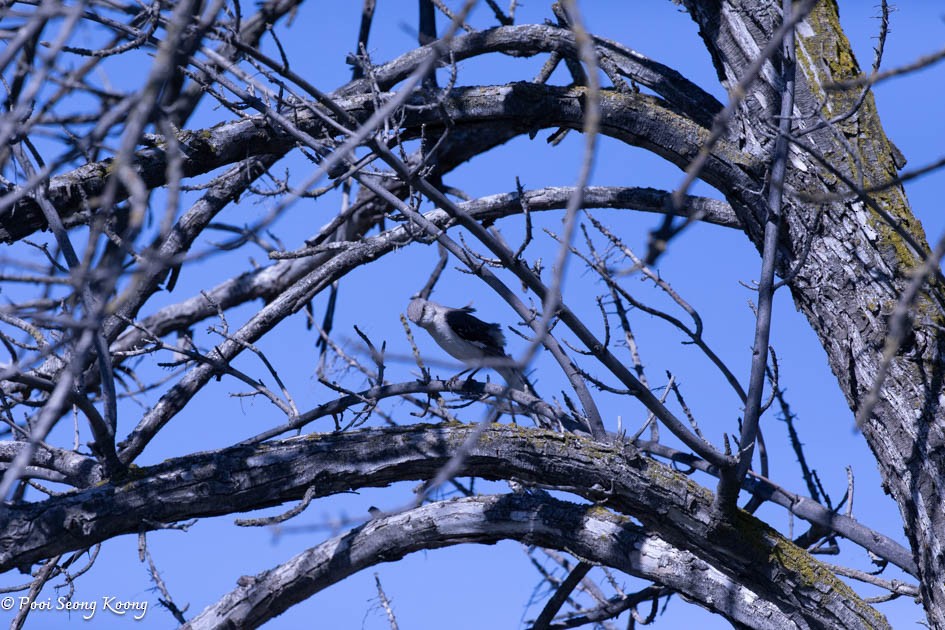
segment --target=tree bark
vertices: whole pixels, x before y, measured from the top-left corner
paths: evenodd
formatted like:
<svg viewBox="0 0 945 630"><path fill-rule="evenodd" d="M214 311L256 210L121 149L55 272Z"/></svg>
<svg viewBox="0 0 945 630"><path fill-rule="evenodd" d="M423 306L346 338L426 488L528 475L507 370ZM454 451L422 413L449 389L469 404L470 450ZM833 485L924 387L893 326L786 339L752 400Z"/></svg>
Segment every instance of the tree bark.
<svg viewBox="0 0 945 630"><path fill-rule="evenodd" d="M119 447L128 469L109 479L95 458L42 446L24 473L32 477L70 484L79 489L41 502L0 505L0 570L20 568L112 538L189 518L216 516L297 501L310 490L318 496L401 481L433 479L462 449L470 449L456 473L553 487L596 503L589 508L531 496L491 497L436 504L377 519L241 586L198 621L252 626L345 574L331 563L348 553L346 572L382 561L385 545L397 556L422 548L509 538L561 548L670 586L739 624L755 627L886 627L886 622L828 569L744 511L721 519L711 492L622 442L595 443L577 436L490 425L470 448L472 427L451 424L356 431L245 445L140 468L131 464L169 420L246 348L352 270L430 236L408 221L368 238L367 229L413 186L445 208L418 168L389 185L395 194L370 202L366 216L335 228L342 237L316 252L235 277L207 294L171 306L142 321L148 333L127 328L168 270L220 210L245 190L237 170L208 192L208 201L163 246L161 263L139 279L122 308L100 321L112 353L136 350L153 334L156 338L254 298L266 301L238 331L166 389ZM922 598L931 626L945 629L945 420L941 393L945 377L945 285L936 273L909 306L914 314L899 341L891 319L930 248L900 186L883 184L896 177L896 152L884 134L871 96L828 87L860 74L832 1L823 0L797 28L797 82L777 269L818 336L851 409L859 415L877 379L883 378L880 398L860 426L903 517L915 562L902 561L909 552L887 545L899 566L920 577ZM722 138L707 149L721 104L678 73L613 42L594 38L592 48L615 88L596 92L583 86L555 87L533 82L417 90L390 121L401 126L400 140L443 136L432 178L518 135L534 136L544 128L583 129L590 96L600 100L600 132L661 156L684 170L705 154L699 177L723 193L728 203L695 200L664 211L686 214L688 207L709 210L712 221L743 230L760 249L768 209L764 200L781 92L777 56L762 65L759 76L739 85L783 21L778 2L740 0L685 0L722 80L740 103ZM436 43L412 51L325 97L311 90L311 102L244 99L260 112L205 129L176 132L177 156L157 135L131 161L145 189L259 156L255 177L279 156L301 146L342 164L336 141L358 143L329 123L359 128L361 141L377 130L363 128L392 97L391 90L442 51ZM46 180L42 174L5 194L0 219L0 242L15 242L48 225L36 199L50 203L67 226L105 220L101 196L125 199L125 190L111 191L117 166L105 159ZM448 44L455 61L484 54L580 56L575 36L566 28L533 25L492 29L456 38ZM528 205L533 211L567 206L571 190L548 189L468 202L453 214L434 210L425 219L444 233L460 218L485 226ZM54 350L32 373L11 363L5 393L53 391L66 363ZM668 193L587 188L584 202L657 210ZM96 376L92 373L68 399L93 420ZM362 399L352 394L289 418L288 426L299 428L333 405L343 410ZM701 471L719 474L732 459L703 456ZM0 461L16 460L27 442L0 444ZM682 565L704 571L705 582L676 575ZM661 553L673 571L647 564L650 551ZM178 99L173 110L185 118L193 92ZM653 95L628 89L621 75L649 88ZM289 11L295 2L270 3L272 10ZM419 524L414 536L403 527L405 519ZM560 322L575 329L562 308Z"/></svg>
<svg viewBox="0 0 945 630"><path fill-rule="evenodd" d="M889 329L889 319L915 270L930 253L926 237L899 184L869 194L876 207L854 189L859 181L866 190L896 178L895 150L884 134L871 93L867 95L858 111L851 112L859 91L831 91L825 86L861 75L849 43L841 29L835 2L819 2L797 31L796 137L813 153L794 146L787 181L787 190L796 192L785 213L786 227L782 241L781 273L801 266L789 285L797 308L804 313L828 354L829 363L853 411L857 411L879 374ZM913 304L914 320L904 343L891 359L878 404L860 428L878 462L886 490L897 500L921 577L922 597L932 626L945 629L945 559L943 540L945 533L945 430L945 412L942 407L945 300L941 283L934 275ZM782 18L776 4L737 0L687 1L722 80L734 86L755 52L765 45ZM774 72L764 72L751 85L729 140L744 144L753 155L764 155L773 146L765 127L776 113L779 91ZM797 199L797 193L828 199L820 203ZM818 123L847 115L853 114L814 130ZM835 202L828 195L840 192L847 198ZM723 186L722 191L730 197L738 193Z"/></svg>
<svg viewBox="0 0 945 630"><path fill-rule="evenodd" d="M253 510L299 499L312 487L315 498L362 487L382 487L400 481L432 479L466 442L476 426L445 424L320 434L184 457L150 468L132 468L130 478L105 482L92 488L36 503L4 506L0 511L0 528L6 533L0 543L0 571L27 565L52 555L84 548L118 535L150 530L162 523ZM618 441L606 444L573 435L501 425L487 427L455 473L491 479L509 479L570 492L640 520L649 533L688 553L784 611L799 611L811 628L887 628L886 620L823 565L768 526L742 511L731 522L717 522L712 493L670 468L638 453L632 446Z"/></svg>
<svg viewBox="0 0 945 630"><path fill-rule="evenodd" d="M660 583L715 611L734 624L765 630L782 630L808 628L888 628L880 617L862 616L864 610L825 606L797 615L776 600L704 562L697 555L676 548L625 518L598 506L578 505L538 495L479 496L435 503L396 514L376 518L346 534L320 544L263 573L240 579L240 586L182 626L187 630L226 628L255 628L314 594L356 572L383 562L394 562L415 551L468 543L493 544L502 540L516 540L526 544L567 551L586 561L616 568L630 575Z"/></svg>

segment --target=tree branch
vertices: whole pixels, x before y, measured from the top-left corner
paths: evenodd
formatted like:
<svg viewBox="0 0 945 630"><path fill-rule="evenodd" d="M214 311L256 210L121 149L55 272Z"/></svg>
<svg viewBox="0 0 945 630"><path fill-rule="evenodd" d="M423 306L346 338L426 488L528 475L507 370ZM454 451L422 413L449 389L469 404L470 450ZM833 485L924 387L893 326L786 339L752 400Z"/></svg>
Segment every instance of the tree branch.
<svg viewBox="0 0 945 630"><path fill-rule="evenodd" d="M240 586L183 626L189 630L229 627L255 628L304 599L366 567L397 560L414 551L439 548L464 543L492 544L508 538L532 545L569 551L594 563L615 567L629 574L666 585L724 616L731 622L765 630L810 627L851 628L889 628L885 620L833 577L836 598L822 598L813 584L803 586L789 596L777 595L764 583L738 581L701 560L697 555L676 548L618 515L598 507L568 503L549 498L529 495L509 495L466 498L430 504L399 514L376 519L293 557L288 562L250 578L243 578Z"/></svg>

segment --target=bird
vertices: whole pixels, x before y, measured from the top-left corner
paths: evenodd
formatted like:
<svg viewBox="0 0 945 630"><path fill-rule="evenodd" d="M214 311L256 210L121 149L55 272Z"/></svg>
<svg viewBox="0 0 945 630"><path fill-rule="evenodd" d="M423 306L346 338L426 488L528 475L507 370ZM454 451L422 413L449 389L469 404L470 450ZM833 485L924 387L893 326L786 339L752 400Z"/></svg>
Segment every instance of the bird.
<svg viewBox="0 0 945 630"><path fill-rule="evenodd" d="M407 316L410 321L427 331L436 343L451 356L472 368L490 367L496 370L504 379L510 388L523 391L535 395L534 389L524 376L521 371L512 365L512 360L505 352L505 337L499 324L485 322L471 314L476 310L469 306L458 308L453 308L420 298L415 298L408 305Z"/></svg>

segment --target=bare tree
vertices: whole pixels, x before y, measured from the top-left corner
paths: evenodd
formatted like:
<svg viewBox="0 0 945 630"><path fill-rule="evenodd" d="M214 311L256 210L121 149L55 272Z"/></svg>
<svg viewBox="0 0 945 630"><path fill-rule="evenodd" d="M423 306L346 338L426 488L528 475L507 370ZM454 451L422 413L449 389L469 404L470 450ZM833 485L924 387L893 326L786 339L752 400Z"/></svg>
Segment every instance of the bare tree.
<svg viewBox="0 0 945 630"><path fill-rule="evenodd" d="M573 0L549 5L545 24L520 24L510 4L418 0L417 47L391 59L376 59L368 38L377 29L375 0L365 0L350 35L346 81L324 86L281 44L293 21L311 18L301 0L267 0L254 6L222 0L3 2L0 237L3 241L2 400L0 568L31 573L17 595L32 601L59 579L71 585L111 538L134 534L166 610L188 628L255 627L358 571L424 549L508 540L526 544L550 590L530 628L653 622L659 604L677 593L742 628L884 628L879 599L917 597L932 628L945 628L945 412L942 408L945 290L939 267L945 240L930 248L902 190L901 156L882 131L870 87L889 75L879 71L889 14L884 1L873 71L860 71L831 1L683 0L728 97L723 103L675 69L589 31ZM335 494L418 481L414 491L345 524L348 529L239 584L201 612L176 603L147 547L147 533L209 518L280 506L278 514L236 519L236 526L277 525ZM771 344L773 299L786 290L818 338L852 414L831 421L857 427L879 464L884 488L898 504L909 548L853 517L851 494L833 502L806 461ZM738 230L757 249L753 349L735 366L714 346L698 312L659 270L684 230ZM497 306L482 362L451 363L402 315L412 295L447 302L449 283L461 283ZM517 137L550 134L536 161L569 147L580 153L572 180L541 189L501 182L486 197L466 194L455 175ZM665 342L637 335L641 317L658 321L669 339L683 338L734 402L722 427L701 416L676 375L647 370L641 345ZM600 136L653 153L686 173L676 189L590 186ZM806 496L771 475L763 430L778 412L790 427L787 442L800 463ZM264 401L249 408L250 422L221 424L192 414L198 400L229 396ZM465 80L466 63L502 65L509 58L531 58L530 72L496 84ZM817 557L842 545L872 559L874 572L825 563ZM661 214L649 235L626 230L613 211ZM318 349L318 365L304 368L274 358L277 347ZM391 627L397 627L396 599L377 577L377 598ZM599 296L588 302L567 281L569 268L592 280ZM388 281L406 289L398 303L373 298ZM790 517L763 520L753 514L765 503ZM690 194L697 179L716 189L719 199ZM371 322L399 319L393 333L376 336ZM850 586L863 583L889 593L869 600ZM620 572L647 582L631 591L621 587ZM28 622L29 607L15 606L14 628ZM425 264L401 263L404 250L421 252ZM307 388L286 371L314 377Z"/></svg>

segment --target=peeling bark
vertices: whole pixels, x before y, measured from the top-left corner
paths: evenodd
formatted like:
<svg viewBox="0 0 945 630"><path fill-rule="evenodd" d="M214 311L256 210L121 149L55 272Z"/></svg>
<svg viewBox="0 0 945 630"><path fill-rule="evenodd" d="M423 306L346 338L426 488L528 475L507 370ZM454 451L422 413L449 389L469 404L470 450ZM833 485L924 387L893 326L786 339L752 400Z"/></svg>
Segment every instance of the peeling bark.
<svg viewBox="0 0 945 630"><path fill-rule="evenodd" d="M431 504L398 514L376 518L346 534L324 542L259 575L241 578L239 586L182 627L191 630L218 628L256 628L293 605L360 570L384 562L394 562L411 552L460 544L493 544L502 540L516 540L526 544L564 550L588 561L616 568L632 575L670 587L701 605L714 610L733 623L765 630L782 630L806 628L889 628L888 624L865 607L818 606L799 615L776 600L704 562L697 555L678 549L602 507L572 504L540 496L510 495L468 498Z"/></svg>
<svg viewBox="0 0 945 630"><path fill-rule="evenodd" d="M849 192L849 200L822 203L793 202L785 215L788 228L783 243L782 271L795 266L802 244L810 242L810 253L790 286L796 306L804 313L825 348L832 369L854 412L877 378L888 333L888 319L910 279L910 273L930 253L925 234L910 210L904 191L897 185L869 196L887 216L883 217L844 182L862 182L867 189L896 177L895 151L882 129L872 96L868 94L859 111L846 119L814 131L801 139L819 155L795 149L786 185L809 195ZM932 626L945 628L945 502L945 413L941 405L945 343L941 324L945 319L945 297L940 280L934 276L915 302L911 336L893 359L874 413L860 427L879 464L885 486L898 503L921 576L923 600ZM840 27L835 3L821 1L798 31L797 51L798 69L796 96L797 133L850 111L856 92L827 92L825 85L861 75L849 44ZM756 2L686 2L722 76L730 85L738 80L753 51L765 43L781 19L773 4L764 10ZM770 148L760 126L776 113L777 87L765 73L752 86L738 121L759 154Z"/></svg>
<svg viewBox="0 0 945 630"><path fill-rule="evenodd" d="M0 570L28 565L48 556L85 547L118 535L153 529L157 524L258 509L298 499L311 487L315 496L326 496L353 488L382 487L398 481L431 479L467 440L473 426L414 426L314 435L170 460L156 467L132 469L129 478L34 504L5 506L0 511L0 527L6 534L0 542ZM886 627L885 621L826 568L765 524L742 512L733 523L720 522L713 516L713 495L684 476L620 443L603 444L573 435L497 425L487 428L456 474L550 486L599 502L636 519L670 545L690 553L784 610L806 611L811 627Z"/></svg>

